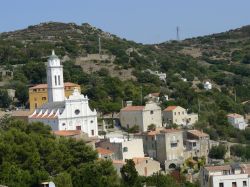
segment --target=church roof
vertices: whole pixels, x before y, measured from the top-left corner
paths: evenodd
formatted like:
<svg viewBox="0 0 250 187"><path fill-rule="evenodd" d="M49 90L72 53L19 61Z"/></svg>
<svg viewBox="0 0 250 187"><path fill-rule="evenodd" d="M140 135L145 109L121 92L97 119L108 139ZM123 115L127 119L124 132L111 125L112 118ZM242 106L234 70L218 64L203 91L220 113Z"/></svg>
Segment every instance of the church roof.
<svg viewBox="0 0 250 187"><path fill-rule="evenodd" d="M55 102L47 103L41 106L40 109L55 109L64 108L65 106L65 101L57 101L59 102Z"/></svg>

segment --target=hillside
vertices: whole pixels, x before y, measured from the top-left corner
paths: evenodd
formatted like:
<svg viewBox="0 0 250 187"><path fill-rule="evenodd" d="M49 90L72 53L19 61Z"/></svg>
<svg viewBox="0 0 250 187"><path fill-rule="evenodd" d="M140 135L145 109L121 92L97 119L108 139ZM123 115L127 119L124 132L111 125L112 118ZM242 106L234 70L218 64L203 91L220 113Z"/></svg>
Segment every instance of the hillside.
<svg viewBox="0 0 250 187"><path fill-rule="evenodd" d="M44 64L53 48L63 61L65 81L75 82L82 86L82 92L88 95L91 100L91 105L96 108L101 114L119 112L122 101L132 100L134 104L141 104L141 99L150 92L158 92L169 95L174 101L167 101L161 98L163 108L169 105L180 105L187 108L189 112L199 112L200 121L196 128L203 128L215 139L219 136L223 139L237 138L239 133L226 127L226 114L233 112L247 115L250 111L250 104L246 101L250 100L250 25L238 29L212 35L188 39L181 41L171 41L154 45L145 45L124 39L96 28L88 24L77 25L72 23L67 23L48 22L26 28L22 30L0 34L0 65L5 65L6 68L14 71L14 76L4 88L13 88L17 90L18 104L27 105L27 95L28 85L46 82L46 72ZM145 72L146 68L168 74L165 82L161 82L158 77ZM213 89L209 91L204 91L202 83L208 80L213 83ZM98 42L99 37L101 41L101 51L99 51ZM243 135L247 138L243 141L248 141L247 135ZM186 83L181 79L187 79ZM20 66L9 66L23 64Z"/></svg>

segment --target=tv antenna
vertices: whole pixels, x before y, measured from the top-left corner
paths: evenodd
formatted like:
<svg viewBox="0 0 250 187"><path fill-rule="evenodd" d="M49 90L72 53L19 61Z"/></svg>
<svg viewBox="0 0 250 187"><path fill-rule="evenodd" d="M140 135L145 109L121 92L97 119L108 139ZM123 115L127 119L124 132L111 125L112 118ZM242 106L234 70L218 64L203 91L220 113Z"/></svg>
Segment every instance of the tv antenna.
<svg viewBox="0 0 250 187"><path fill-rule="evenodd" d="M180 29L178 25L176 28L176 37L177 41L180 41L180 36L179 35Z"/></svg>

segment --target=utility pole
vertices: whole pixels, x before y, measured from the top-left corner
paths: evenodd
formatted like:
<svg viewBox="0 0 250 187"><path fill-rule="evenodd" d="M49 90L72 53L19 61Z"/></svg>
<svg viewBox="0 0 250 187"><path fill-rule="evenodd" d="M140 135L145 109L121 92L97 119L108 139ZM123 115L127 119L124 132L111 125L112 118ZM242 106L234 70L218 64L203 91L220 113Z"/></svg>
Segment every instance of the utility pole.
<svg viewBox="0 0 250 187"><path fill-rule="evenodd" d="M200 114L200 102L198 97L198 114Z"/></svg>
<svg viewBox="0 0 250 187"><path fill-rule="evenodd" d="M101 40L100 35L98 39L99 47L99 54L101 58Z"/></svg>
<svg viewBox="0 0 250 187"><path fill-rule="evenodd" d="M176 38L178 42L180 39L179 32L180 30L178 25L176 28Z"/></svg>
<svg viewBox="0 0 250 187"><path fill-rule="evenodd" d="M141 95L140 93L141 97L141 106L142 104L142 86L140 86L141 91L140 89L141 93Z"/></svg>
<svg viewBox="0 0 250 187"><path fill-rule="evenodd" d="M235 87L234 89L234 95L235 103L237 100L237 95Z"/></svg>

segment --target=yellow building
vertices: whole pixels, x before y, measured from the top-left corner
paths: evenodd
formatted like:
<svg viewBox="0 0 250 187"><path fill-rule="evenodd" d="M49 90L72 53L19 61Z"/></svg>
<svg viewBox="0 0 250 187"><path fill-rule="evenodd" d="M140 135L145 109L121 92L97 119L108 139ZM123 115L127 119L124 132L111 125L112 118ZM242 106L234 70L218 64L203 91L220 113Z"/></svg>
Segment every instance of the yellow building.
<svg viewBox="0 0 250 187"><path fill-rule="evenodd" d="M40 84L29 88L29 96L30 110L32 111L38 107L39 107L48 102L48 95L47 88L47 84ZM80 87L80 85L69 82L65 82L67 83L64 83L65 95L67 97L73 93L74 88L78 88L79 92L81 90Z"/></svg>

